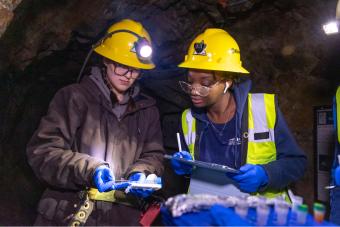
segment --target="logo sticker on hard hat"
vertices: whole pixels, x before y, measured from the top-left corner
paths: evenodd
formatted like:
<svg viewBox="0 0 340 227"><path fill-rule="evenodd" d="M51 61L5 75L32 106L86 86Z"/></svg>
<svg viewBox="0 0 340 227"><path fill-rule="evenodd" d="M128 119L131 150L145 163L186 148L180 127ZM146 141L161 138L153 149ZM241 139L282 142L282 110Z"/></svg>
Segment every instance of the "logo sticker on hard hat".
<svg viewBox="0 0 340 227"><path fill-rule="evenodd" d="M195 50L193 54L196 55L201 55L206 56L206 52L205 50L207 46L204 42L204 40L200 41L202 42L196 43L194 44L194 48Z"/></svg>

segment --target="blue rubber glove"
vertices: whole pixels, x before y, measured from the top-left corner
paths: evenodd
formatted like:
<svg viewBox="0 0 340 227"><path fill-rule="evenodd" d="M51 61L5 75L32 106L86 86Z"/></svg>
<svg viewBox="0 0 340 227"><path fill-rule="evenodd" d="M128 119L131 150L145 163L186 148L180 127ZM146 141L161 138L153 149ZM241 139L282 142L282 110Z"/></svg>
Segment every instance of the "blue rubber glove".
<svg viewBox="0 0 340 227"><path fill-rule="evenodd" d="M130 189L129 192L129 194L131 194L137 197L142 198L146 198L150 196L154 191L153 189ZM148 181L148 179L145 175L144 173L138 172L133 174L129 177L129 181L137 182L142 183L144 183ZM148 177L152 175L150 173L150 175Z"/></svg>
<svg viewBox="0 0 340 227"><path fill-rule="evenodd" d="M268 182L268 177L266 172L263 167L259 166L261 165L246 164L240 168L241 174L237 174L231 178L236 181L238 183L240 190L249 193L257 192L258 191L260 187L265 186Z"/></svg>
<svg viewBox="0 0 340 227"><path fill-rule="evenodd" d="M114 188L115 178L111 170L107 166L103 165L102 165L98 167L97 167L94 172L93 177L92 179L95 186L98 190L99 192L103 192L113 190Z"/></svg>
<svg viewBox="0 0 340 227"><path fill-rule="evenodd" d="M192 170L192 166L188 164L186 164L175 159L173 159L176 158L183 158L187 160L193 160L193 159L190 153L186 151L181 151L183 152L177 152L172 156L175 157L172 159L171 160L171 164L173 169L177 175L182 175L191 174Z"/></svg>
<svg viewBox="0 0 340 227"><path fill-rule="evenodd" d="M335 185L338 186L340 186L340 166L337 166L334 172Z"/></svg>

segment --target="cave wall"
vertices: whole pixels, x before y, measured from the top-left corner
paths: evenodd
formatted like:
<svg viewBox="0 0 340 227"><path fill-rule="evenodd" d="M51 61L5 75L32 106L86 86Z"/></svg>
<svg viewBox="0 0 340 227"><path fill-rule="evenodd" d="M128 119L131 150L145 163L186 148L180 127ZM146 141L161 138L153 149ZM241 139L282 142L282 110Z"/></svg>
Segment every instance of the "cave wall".
<svg viewBox="0 0 340 227"><path fill-rule="evenodd" d="M221 1L211 0L130 0L120 1L98 0L62 0L58 1L40 0L23 0L21 1L1 1L0 8L0 96L0 136L1 140L0 153L0 200L3 205L0 209L0 225L24 225L33 223L36 205L43 187L36 179L26 161L25 146L47 109L49 102L57 90L63 86L75 82L81 66L90 47L105 31L110 24L123 18L131 18L142 22L152 36L155 53L156 69L146 74L141 81L144 90L155 97L161 114L165 145L170 154L176 149L175 135L178 115L182 110L190 105L189 99L180 90L177 81L184 78L185 71L175 67L182 59L189 44L194 37L208 27L221 27L229 31L239 44L244 67L250 71L253 82L253 91L269 92L278 94L280 107L295 137L308 156L308 168L304 178L292 187L295 193L304 197L309 205L314 201L314 187L313 106L330 104L337 85L340 84L339 74L340 44L339 35L325 36L320 25L334 16L336 1L332 0ZM176 192L176 188L171 188L171 193Z"/></svg>

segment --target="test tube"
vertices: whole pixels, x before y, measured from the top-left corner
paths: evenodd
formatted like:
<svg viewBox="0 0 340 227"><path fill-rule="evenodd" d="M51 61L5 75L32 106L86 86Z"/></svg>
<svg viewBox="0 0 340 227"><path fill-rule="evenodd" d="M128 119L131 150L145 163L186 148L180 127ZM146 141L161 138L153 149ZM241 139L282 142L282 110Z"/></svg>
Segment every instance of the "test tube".
<svg viewBox="0 0 340 227"><path fill-rule="evenodd" d="M287 221L288 212L289 210L289 205L285 202L281 202L283 203L278 203L275 208L275 210L277 217L277 221L276 219L277 225L285 225Z"/></svg>
<svg viewBox="0 0 340 227"><path fill-rule="evenodd" d="M314 203L313 207L314 219L315 221L319 223L323 222L325 215L325 206L323 204L319 203Z"/></svg>
<svg viewBox="0 0 340 227"><path fill-rule="evenodd" d="M274 203L274 210L276 211L278 205L284 203L285 203L285 201L283 197L281 196L279 196L275 198Z"/></svg>
<svg viewBox="0 0 340 227"><path fill-rule="evenodd" d="M304 225L306 222L308 211L308 206L305 204L300 204L302 205L298 205L297 210L297 224L299 224Z"/></svg>
<svg viewBox="0 0 340 227"><path fill-rule="evenodd" d="M292 212L295 213L297 212L297 209L299 205L303 204L303 198L299 196L294 196L294 198L292 202Z"/></svg>
<svg viewBox="0 0 340 227"><path fill-rule="evenodd" d="M235 206L235 213L239 215L242 218L246 218L246 217L248 213L248 204L246 199L244 198L239 198Z"/></svg>
<svg viewBox="0 0 340 227"><path fill-rule="evenodd" d="M256 225L261 226L265 226L267 223L270 211L270 209L267 205L262 203L263 204L259 204L256 208L256 215L257 213L256 221Z"/></svg>

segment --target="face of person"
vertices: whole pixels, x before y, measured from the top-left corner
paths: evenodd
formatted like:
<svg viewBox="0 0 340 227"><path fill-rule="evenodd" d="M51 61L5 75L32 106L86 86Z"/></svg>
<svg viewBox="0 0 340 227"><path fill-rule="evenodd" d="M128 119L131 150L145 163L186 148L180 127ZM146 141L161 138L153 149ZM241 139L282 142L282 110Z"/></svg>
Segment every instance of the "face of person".
<svg viewBox="0 0 340 227"><path fill-rule="evenodd" d="M221 72L217 72L202 70L190 70L188 76L188 83L191 87L189 88L190 94L191 99L194 106L199 107L207 107L215 104L220 98L224 93L227 80L230 85L231 81L224 79L220 73Z"/></svg>
<svg viewBox="0 0 340 227"><path fill-rule="evenodd" d="M104 59L104 64L106 68L106 71L108 79L112 87L117 93L122 94L126 92L132 85L139 76L140 74L140 69L136 69L128 66L117 63L108 59Z"/></svg>

